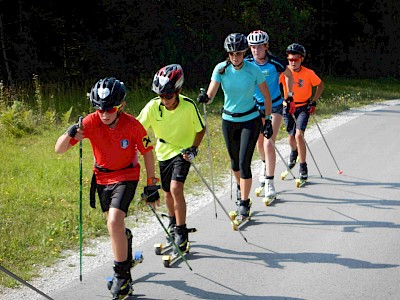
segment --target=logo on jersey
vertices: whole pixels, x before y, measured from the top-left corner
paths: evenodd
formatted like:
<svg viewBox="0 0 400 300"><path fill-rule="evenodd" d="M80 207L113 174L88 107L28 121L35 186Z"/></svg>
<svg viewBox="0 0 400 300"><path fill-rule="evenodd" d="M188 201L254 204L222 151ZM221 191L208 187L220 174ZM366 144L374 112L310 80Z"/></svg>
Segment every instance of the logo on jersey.
<svg viewBox="0 0 400 300"><path fill-rule="evenodd" d="M144 148L146 149L151 146L152 146L152 144L150 138L146 135L147 136L143 137L142 142Z"/></svg>
<svg viewBox="0 0 400 300"><path fill-rule="evenodd" d="M124 139L120 141L120 145L122 149L126 149L129 145L129 141L126 139Z"/></svg>
<svg viewBox="0 0 400 300"><path fill-rule="evenodd" d="M303 79L299 79L298 84L297 82L298 86L299 87L301 87L299 88L303 87L303 81L304 83Z"/></svg>

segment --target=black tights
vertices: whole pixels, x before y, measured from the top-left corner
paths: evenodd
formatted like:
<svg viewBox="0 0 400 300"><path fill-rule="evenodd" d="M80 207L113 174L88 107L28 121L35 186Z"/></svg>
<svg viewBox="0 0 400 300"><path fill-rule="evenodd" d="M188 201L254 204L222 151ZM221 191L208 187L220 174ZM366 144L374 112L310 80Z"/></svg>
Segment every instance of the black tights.
<svg viewBox="0 0 400 300"><path fill-rule="evenodd" d="M231 167L233 171L240 171L240 177L243 179L247 179L252 178L251 167L252 158L257 141L262 125L261 118L257 116L257 118L249 121L241 122L234 122L222 120L222 129L226 145L231 161Z"/></svg>

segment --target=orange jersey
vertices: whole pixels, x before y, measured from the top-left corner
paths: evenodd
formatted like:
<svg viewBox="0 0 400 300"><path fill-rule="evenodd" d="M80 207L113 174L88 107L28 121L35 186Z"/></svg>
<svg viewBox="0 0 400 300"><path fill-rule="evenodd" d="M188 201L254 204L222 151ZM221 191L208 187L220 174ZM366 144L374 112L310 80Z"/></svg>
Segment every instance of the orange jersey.
<svg viewBox="0 0 400 300"><path fill-rule="evenodd" d="M300 71L298 72L291 71L293 75L294 82L292 90L294 94L293 98L295 102L296 107L300 107L306 105L308 101L312 95L312 88L319 85L321 83L321 79L316 75L314 71L306 67L302 66ZM285 78L282 73L280 76L280 83L282 83L284 90L285 98L287 98L287 89L285 81Z"/></svg>
<svg viewBox="0 0 400 300"><path fill-rule="evenodd" d="M103 124L97 112L88 115L83 119L84 133L85 137L90 140L96 164L101 167L110 170L114 172L100 172L95 166L93 169L96 175L96 182L103 185L126 181L139 180L140 170L140 165L138 162L138 150L142 155L153 149L152 145L146 131L143 127L140 122L130 115L125 113L121 113L116 127L111 130L107 125ZM72 138L70 144L75 145L78 141ZM133 167L127 168L131 163Z"/></svg>

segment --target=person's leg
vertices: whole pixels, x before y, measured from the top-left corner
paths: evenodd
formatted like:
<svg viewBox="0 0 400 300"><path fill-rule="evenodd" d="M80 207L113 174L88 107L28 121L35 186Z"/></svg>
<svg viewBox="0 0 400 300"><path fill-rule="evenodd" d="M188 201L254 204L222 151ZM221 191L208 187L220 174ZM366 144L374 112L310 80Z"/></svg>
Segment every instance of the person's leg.
<svg viewBox="0 0 400 300"><path fill-rule="evenodd" d="M222 121L222 130L227 150L230 157L232 173L236 180L237 190L237 200L240 200L241 196L239 196L240 192L240 174L239 161L240 139L240 124L223 120Z"/></svg>
<svg viewBox="0 0 400 300"><path fill-rule="evenodd" d="M167 230L173 241L175 237L175 229L176 221L174 200L173 196L170 191L171 185L171 181L173 169L173 158L168 160L159 162L160 175L161 179L162 187L164 195L164 199L167 207L168 213L169 222ZM168 235L166 237L167 243L172 243Z"/></svg>
<svg viewBox="0 0 400 300"><path fill-rule="evenodd" d="M130 270L132 266L132 257L128 257L132 252L132 250L128 248L130 244L128 240L130 238L127 234L128 232L125 226L125 218L130 204L134 196L138 181L129 181L105 186L100 186L98 188L102 210L107 213L107 226L110 236L111 244L114 256L114 277L110 289L113 296L124 295L128 294L131 289L131 284L132 280Z"/></svg>
<svg viewBox="0 0 400 300"><path fill-rule="evenodd" d="M188 243L188 234L186 224L186 203L184 195L184 186L189 170L191 163L186 161L180 154L173 159L173 166L172 177L170 185L170 191L172 196L174 200L174 211L176 219L175 234L175 242L179 247L181 251L186 251Z"/></svg>
<svg viewBox="0 0 400 300"><path fill-rule="evenodd" d="M252 184L252 177L251 166L252 158L262 124L261 119L257 117L257 119L241 123L240 149L239 156L240 177L241 199L238 210L240 215L244 216L248 216L250 209L250 201L249 196Z"/></svg>
<svg viewBox="0 0 400 300"><path fill-rule="evenodd" d="M272 118L272 122L273 134L271 138L269 139L264 138L264 150L266 154L265 158L266 166L266 176L270 177L274 177L275 172L276 160L276 151L274 145L279 132L279 130L282 120L282 105L279 106L273 109Z"/></svg>

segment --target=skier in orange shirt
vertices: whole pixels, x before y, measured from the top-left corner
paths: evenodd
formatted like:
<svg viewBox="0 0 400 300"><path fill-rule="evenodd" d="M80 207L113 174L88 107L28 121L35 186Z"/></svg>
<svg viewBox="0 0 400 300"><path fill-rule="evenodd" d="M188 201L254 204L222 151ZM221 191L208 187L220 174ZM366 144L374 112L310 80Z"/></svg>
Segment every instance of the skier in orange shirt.
<svg viewBox="0 0 400 300"><path fill-rule="evenodd" d="M291 148L288 165L291 170L295 165L298 157L300 163L299 174L300 180L305 182L308 177L308 170L306 160L306 147L304 138L304 134L309 120L310 114L314 113L317 103L324 89L324 82L316 75L314 71L302 65L306 54L305 48L300 44L294 43L287 47L286 52L289 64L288 66L292 73L294 81L293 88L293 101L287 101L283 111L284 120L288 134L288 141ZM284 87L285 99L288 99L285 80L282 74L280 80ZM313 88L316 89L313 95Z"/></svg>

